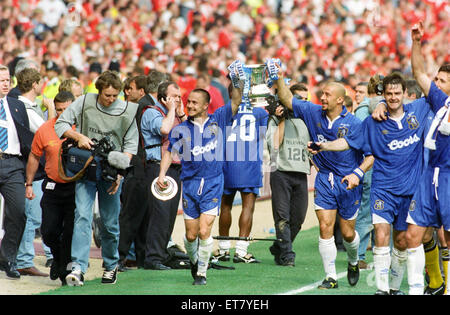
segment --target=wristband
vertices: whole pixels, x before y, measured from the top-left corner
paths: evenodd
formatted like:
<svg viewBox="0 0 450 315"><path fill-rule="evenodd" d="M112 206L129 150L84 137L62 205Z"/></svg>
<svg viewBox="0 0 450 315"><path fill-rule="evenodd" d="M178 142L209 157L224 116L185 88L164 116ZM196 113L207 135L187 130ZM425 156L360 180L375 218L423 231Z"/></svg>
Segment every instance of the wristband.
<svg viewBox="0 0 450 315"><path fill-rule="evenodd" d="M352 173L356 175L360 180L362 180L364 176L364 173L361 168L357 167L359 168L354 169Z"/></svg>
<svg viewBox="0 0 450 315"><path fill-rule="evenodd" d="M33 185L31 184L29 184L25 183L25 185L26 187L31 186Z"/></svg>

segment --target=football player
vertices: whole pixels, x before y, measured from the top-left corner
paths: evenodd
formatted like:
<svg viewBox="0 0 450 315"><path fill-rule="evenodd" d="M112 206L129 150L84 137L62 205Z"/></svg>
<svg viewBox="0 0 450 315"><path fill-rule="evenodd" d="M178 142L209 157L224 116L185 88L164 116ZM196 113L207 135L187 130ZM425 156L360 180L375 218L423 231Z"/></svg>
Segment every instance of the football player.
<svg viewBox="0 0 450 315"><path fill-rule="evenodd" d="M233 89L231 103L217 109L212 115L208 115L208 106L210 102L210 95L205 89L195 89L189 94L186 107L189 118L181 124L172 129L169 135L169 146L161 161L159 178L157 182L161 189L168 188L164 178L172 160L172 154L178 154L182 169L180 178L183 186L182 199L186 232L183 240L192 265L191 272L194 279L193 285L206 285L206 273L213 246L213 240L211 236L211 229L215 219L219 212L223 188L224 134L225 128L237 111L242 98L242 89Z"/></svg>

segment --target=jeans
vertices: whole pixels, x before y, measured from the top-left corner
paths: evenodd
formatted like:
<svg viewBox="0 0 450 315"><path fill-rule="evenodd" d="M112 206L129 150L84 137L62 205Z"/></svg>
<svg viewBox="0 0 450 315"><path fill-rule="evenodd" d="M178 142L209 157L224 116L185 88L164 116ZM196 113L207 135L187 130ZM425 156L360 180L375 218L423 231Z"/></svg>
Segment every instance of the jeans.
<svg viewBox="0 0 450 315"><path fill-rule="evenodd" d="M113 196L106 191L111 187L112 183L99 179L97 182L85 180L80 180L76 183L75 192L75 201L76 205L71 254L72 258L72 268L79 268L84 273L86 273L88 266L92 237L93 206L96 198L96 193L98 193L99 212L103 224L101 227L101 236L102 244L101 249L105 270L110 270L114 269L118 262L119 258L118 248L119 238L119 229L120 197L122 182L117 191Z"/></svg>
<svg viewBox="0 0 450 315"><path fill-rule="evenodd" d="M371 233L373 229L372 219L370 207L370 194L372 179L372 168L364 175L363 185L363 189L361 201L361 205L359 211L356 221L355 228L358 233L360 237L360 243L358 253L359 260L365 260L365 256Z"/></svg>
<svg viewBox="0 0 450 315"><path fill-rule="evenodd" d="M42 216L42 211L40 203L43 193L41 187L43 180L37 180L32 183L33 190L35 197L33 200L25 199L25 206L26 224L18 251L17 256L17 268L20 269L29 268L34 266L33 260L35 256L34 242L36 229L41 228ZM50 249L43 242L42 245L47 259L53 258Z"/></svg>

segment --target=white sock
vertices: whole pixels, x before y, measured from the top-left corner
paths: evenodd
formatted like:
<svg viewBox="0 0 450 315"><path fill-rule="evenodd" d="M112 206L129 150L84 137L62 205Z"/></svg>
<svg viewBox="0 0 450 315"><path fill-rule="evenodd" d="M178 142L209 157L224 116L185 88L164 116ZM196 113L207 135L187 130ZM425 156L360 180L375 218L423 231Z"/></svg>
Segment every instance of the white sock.
<svg viewBox="0 0 450 315"><path fill-rule="evenodd" d="M184 238L184 243L186 251L189 257L192 264L196 264L198 259L198 248L199 244L198 239L197 237L193 242L189 242L186 237L185 235Z"/></svg>
<svg viewBox="0 0 450 315"><path fill-rule="evenodd" d="M343 244L346 250L349 263L352 265L356 265L358 262L358 250L360 242L360 238L358 233L359 232L355 231L355 236L353 241L349 243L344 240L343 239Z"/></svg>
<svg viewBox="0 0 450 315"><path fill-rule="evenodd" d="M204 240L199 239L198 254L198 271L197 273L202 275L206 277L206 273L208 266L209 260L212 252L213 246L213 239L214 238L210 237L208 239Z"/></svg>
<svg viewBox="0 0 450 315"><path fill-rule="evenodd" d="M376 283L377 289L385 292L389 292L389 271L391 263L390 247L376 247L376 245L373 249L373 254Z"/></svg>
<svg viewBox="0 0 450 315"><path fill-rule="evenodd" d="M423 274L425 266L425 254L423 244L418 247L414 248L407 248L407 268L409 291L409 295L423 295L424 289L424 276Z"/></svg>
<svg viewBox="0 0 450 315"><path fill-rule="evenodd" d="M324 268L325 274L326 272L326 277L330 277L337 281L337 276L336 271L335 262L337 254L337 249L334 240L334 236L329 239L321 239L319 236L319 252L321 256Z"/></svg>
<svg viewBox="0 0 450 315"><path fill-rule="evenodd" d="M237 241L235 246L237 254L242 257L247 255L248 245L249 247L249 241L244 241L241 240Z"/></svg>
<svg viewBox="0 0 450 315"><path fill-rule="evenodd" d="M220 254L224 254L225 252L230 250L231 246L231 241L229 240L219 240L218 244L219 246L219 252Z"/></svg>
<svg viewBox="0 0 450 315"><path fill-rule="evenodd" d="M404 273L407 265L407 250L401 251L394 247L392 250L391 258L390 279L389 277L390 288L393 290L399 290L402 282Z"/></svg>

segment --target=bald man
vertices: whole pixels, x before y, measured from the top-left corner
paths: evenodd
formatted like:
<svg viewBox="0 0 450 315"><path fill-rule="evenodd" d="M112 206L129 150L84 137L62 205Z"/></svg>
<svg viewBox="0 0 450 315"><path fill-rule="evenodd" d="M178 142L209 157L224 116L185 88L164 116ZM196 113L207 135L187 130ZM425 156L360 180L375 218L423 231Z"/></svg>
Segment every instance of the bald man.
<svg viewBox="0 0 450 315"><path fill-rule="evenodd" d="M316 143L324 143L343 138L351 149L340 152L321 152L314 155L313 160L318 168L318 173L315 180L315 208L320 228L319 249L326 275L319 289L332 289L338 287L335 263L337 252L333 233L337 213L340 218L340 225L348 258L348 269L347 278L350 285L355 286L359 279L358 256L359 236L355 229L355 223L362 193L362 179L364 174L372 165L373 161L372 157L363 158L363 154L358 148L362 147L360 134L362 123L345 109L344 102L346 91L343 85L337 82L326 83L321 99L322 106L294 98L284 82L281 74L277 83L279 100L289 109L293 111L294 117L303 119L308 129L311 139Z"/></svg>

